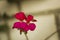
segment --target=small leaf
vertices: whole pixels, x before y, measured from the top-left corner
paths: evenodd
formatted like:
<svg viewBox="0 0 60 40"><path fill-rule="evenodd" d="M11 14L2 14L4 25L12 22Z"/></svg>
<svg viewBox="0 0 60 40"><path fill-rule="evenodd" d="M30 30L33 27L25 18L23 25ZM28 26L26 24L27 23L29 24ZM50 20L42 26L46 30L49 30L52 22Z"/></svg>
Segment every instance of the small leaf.
<svg viewBox="0 0 60 40"><path fill-rule="evenodd" d="M32 22L36 22L38 21L34 19L33 21L32 19Z"/></svg>

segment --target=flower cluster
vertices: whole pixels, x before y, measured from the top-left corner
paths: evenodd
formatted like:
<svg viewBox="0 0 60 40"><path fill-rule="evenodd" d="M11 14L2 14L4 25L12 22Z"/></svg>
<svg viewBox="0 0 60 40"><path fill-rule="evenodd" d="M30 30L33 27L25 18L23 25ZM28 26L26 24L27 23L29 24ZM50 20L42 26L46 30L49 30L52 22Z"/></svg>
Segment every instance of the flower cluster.
<svg viewBox="0 0 60 40"><path fill-rule="evenodd" d="M20 30L20 34L22 32L26 32L30 30L33 31L35 30L36 26L34 23L30 23L32 22L36 22L36 21L32 15L30 15L26 16L24 13L25 12L19 12L15 14L15 18L21 21L17 22L15 22L13 26L13 28L16 28Z"/></svg>

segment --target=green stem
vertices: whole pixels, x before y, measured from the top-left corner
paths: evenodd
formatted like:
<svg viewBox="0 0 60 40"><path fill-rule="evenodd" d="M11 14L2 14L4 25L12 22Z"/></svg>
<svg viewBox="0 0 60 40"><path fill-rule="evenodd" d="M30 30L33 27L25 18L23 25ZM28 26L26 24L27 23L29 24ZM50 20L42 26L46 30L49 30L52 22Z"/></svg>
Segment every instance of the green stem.
<svg viewBox="0 0 60 40"><path fill-rule="evenodd" d="M26 40L29 40L27 34L24 33L26 38Z"/></svg>

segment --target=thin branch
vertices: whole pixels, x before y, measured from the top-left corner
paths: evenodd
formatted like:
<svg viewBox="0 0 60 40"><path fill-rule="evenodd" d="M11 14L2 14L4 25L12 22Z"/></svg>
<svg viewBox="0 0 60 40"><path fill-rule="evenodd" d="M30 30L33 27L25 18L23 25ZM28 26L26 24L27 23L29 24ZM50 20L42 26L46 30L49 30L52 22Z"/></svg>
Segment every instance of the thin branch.
<svg viewBox="0 0 60 40"><path fill-rule="evenodd" d="M60 31L60 29L56 31L47 37L45 40L47 40L51 37L56 33Z"/></svg>
<svg viewBox="0 0 60 40"><path fill-rule="evenodd" d="M26 38L26 40L29 40L27 34L24 33Z"/></svg>

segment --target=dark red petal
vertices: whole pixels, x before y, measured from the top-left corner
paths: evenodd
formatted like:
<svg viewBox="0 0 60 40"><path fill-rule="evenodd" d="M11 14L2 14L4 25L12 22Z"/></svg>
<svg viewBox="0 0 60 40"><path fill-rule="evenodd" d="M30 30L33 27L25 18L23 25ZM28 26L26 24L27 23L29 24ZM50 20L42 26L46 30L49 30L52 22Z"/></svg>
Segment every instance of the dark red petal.
<svg viewBox="0 0 60 40"><path fill-rule="evenodd" d="M20 34L22 34L23 30L20 30Z"/></svg>

